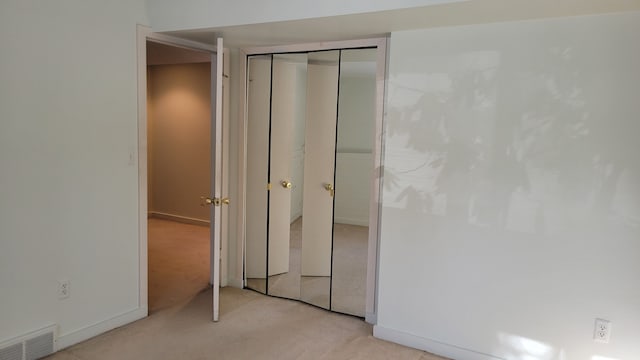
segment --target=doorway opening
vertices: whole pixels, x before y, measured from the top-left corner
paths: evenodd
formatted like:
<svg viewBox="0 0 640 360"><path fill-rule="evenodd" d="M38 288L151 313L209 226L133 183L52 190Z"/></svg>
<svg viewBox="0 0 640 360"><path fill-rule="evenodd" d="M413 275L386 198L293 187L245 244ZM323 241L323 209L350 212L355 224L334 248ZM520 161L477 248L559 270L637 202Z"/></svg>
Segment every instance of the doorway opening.
<svg viewBox="0 0 640 360"><path fill-rule="evenodd" d="M210 206L201 206L200 197L209 195L211 173L211 53L146 40L147 104L147 162L148 304L150 313L185 302L210 286Z"/></svg>

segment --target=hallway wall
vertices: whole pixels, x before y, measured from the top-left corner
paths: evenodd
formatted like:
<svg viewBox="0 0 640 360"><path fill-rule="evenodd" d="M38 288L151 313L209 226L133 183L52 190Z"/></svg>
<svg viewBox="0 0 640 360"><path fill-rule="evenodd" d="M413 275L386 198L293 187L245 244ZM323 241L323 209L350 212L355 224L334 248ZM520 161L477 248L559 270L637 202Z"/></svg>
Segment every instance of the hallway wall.
<svg viewBox="0 0 640 360"><path fill-rule="evenodd" d="M148 171L149 213L154 214L166 215L209 222L210 206L200 206L200 196L209 196L210 190L211 144L210 140L211 122L211 88L210 81L211 67L210 62L172 65L154 65L148 67Z"/></svg>

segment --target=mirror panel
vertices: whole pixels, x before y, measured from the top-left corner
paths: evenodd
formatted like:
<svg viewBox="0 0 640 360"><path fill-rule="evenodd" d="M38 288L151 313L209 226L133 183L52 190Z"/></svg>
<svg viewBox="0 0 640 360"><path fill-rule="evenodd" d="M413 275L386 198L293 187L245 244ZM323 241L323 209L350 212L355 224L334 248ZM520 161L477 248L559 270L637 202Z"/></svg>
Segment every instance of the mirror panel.
<svg viewBox="0 0 640 360"><path fill-rule="evenodd" d="M269 269L268 294L293 299L300 299L302 199L304 159L304 139L306 98L307 54L273 54L271 102L270 181L272 186L269 196L269 250L268 265Z"/></svg>
<svg viewBox="0 0 640 360"><path fill-rule="evenodd" d="M268 192L267 194L269 141L267 136L269 129L272 55L248 57L247 70L247 87L248 91L247 114L247 168L246 201L246 259L245 263L246 287L264 293L267 289L267 239L266 234L267 226Z"/></svg>
<svg viewBox="0 0 640 360"><path fill-rule="evenodd" d="M336 147L335 202L333 232L333 251L331 305L331 310L358 316L364 317L366 306L366 281L367 271L369 226L370 183L373 170L373 161L372 154L375 126L376 64L376 49L341 50L337 135Z"/></svg>
<svg viewBox="0 0 640 360"><path fill-rule="evenodd" d="M333 222L333 196L335 157L336 125L339 63L340 51L315 51L308 54L306 104L306 116L304 172L302 239L301 275L301 300L323 308L330 309L332 228Z"/></svg>

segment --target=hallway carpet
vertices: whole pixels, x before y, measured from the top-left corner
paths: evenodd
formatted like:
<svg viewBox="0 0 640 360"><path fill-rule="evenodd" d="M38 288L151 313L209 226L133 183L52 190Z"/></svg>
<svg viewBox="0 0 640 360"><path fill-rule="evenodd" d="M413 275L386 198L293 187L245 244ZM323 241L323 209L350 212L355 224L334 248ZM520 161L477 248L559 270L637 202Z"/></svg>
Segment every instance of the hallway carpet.
<svg viewBox="0 0 640 360"><path fill-rule="evenodd" d="M191 298L209 285L210 240L208 227L188 224L154 218L149 218L148 223L148 281L149 309L150 313L166 308Z"/></svg>
<svg viewBox="0 0 640 360"><path fill-rule="evenodd" d="M372 327L358 318L333 313L295 301L270 297L252 291L232 288L222 288L221 293L220 321L216 323L211 322L211 289L206 290L189 300L158 312L146 318L94 338L53 355L49 360L116 360L245 359L362 359L443 360L441 358L424 352L372 338Z"/></svg>

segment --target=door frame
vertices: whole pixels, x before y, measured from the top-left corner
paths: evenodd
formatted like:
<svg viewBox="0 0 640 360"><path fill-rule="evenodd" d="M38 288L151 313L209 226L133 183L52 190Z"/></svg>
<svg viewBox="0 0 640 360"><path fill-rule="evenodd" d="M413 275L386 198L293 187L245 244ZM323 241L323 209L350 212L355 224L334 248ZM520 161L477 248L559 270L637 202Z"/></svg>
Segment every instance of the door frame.
<svg viewBox="0 0 640 360"><path fill-rule="evenodd" d="M214 56L218 51L216 46L188 40L153 32L149 26L137 25L137 37L136 41L137 59L137 100L138 170L138 242L139 264L138 283L139 289L138 306L144 309L146 317L148 313L148 231L147 225L148 217L148 171L147 116L147 59L146 55L147 41L151 41L180 48L209 52ZM214 266L214 253L215 247L210 236L210 283L213 284ZM227 265L227 239L221 239L220 264ZM223 271L220 265L220 285L225 286L227 282L227 270ZM221 236L228 233L227 218L220 222L221 230ZM228 152L222 153L222 166L228 168ZM212 67L211 80L212 88L216 82L216 69ZM228 182L228 174L223 172L222 177L223 189ZM228 144L228 132L222 132L222 142ZM212 91L211 98L212 107L215 104L217 93ZM217 196L214 194L202 194L209 196ZM208 227L213 231L211 222ZM212 136L212 147L215 140ZM212 121L215 114L212 112Z"/></svg>
<svg viewBox="0 0 640 360"><path fill-rule="evenodd" d="M366 298L365 321L372 324L377 324L377 307L378 267L379 253L381 200L383 176L384 127L383 129L384 113L384 103L386 88L387 60L388 56L388 37L367 39L296 44L290 45L242 48L240 52L242 89L240 103L239 126L238 157L240 162L237 175L241 183L237 196L237 228L238 240L236 244L236 274L242 274L242 282L246 285L245 270L246 218L245 214L246 202L247 140L247 57L253 55L275 53L286 53L374 47L378 48L376 66L376 110L374 144L373 150L374 168L370 181L370 202L369 225L368 254L366 284Z"/></svg>

